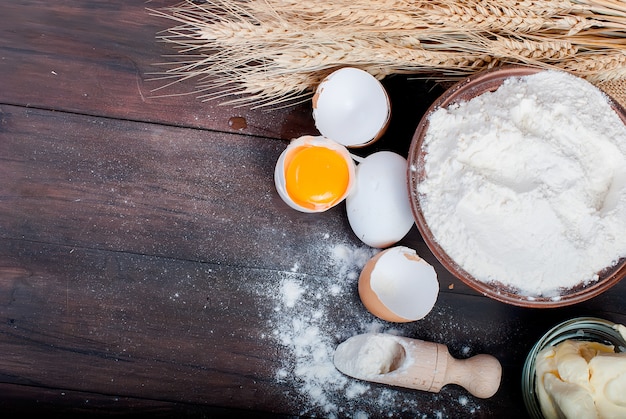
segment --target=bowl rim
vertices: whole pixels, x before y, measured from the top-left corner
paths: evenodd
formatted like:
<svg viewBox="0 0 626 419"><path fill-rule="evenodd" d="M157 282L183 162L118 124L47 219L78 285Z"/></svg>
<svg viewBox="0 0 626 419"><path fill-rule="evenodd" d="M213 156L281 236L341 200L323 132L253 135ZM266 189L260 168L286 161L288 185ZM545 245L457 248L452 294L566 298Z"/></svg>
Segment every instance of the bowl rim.
<svg viewBox="0 0 626 419"><path fill-rule="evenodd" d="M429 118L433 112L442 107L447 107L455 103L466 100L478 94L497 90L507 78L528 76L548 69L521 65L505 65L500 67L481 71L455 83L430 105L422 117L413 135L408 153L407 182L411 208L419 232L428 247L438 261L452 274L471 288L492 299L517 306L531 308L547 308L562 307L579 303L597 296L618 283L626 276L626 257L621 258L616 264L600 272L601 279L585 286L581 285L557 297L545 296L533 296L517 293L503 285L499 287L476 279L455 262L435 240L421 210L417 187L424 175L422 146L424 138L429 126ZM626 110L615 100L605 93L610 106L614 109L622 121L626 124Z"/></svg>

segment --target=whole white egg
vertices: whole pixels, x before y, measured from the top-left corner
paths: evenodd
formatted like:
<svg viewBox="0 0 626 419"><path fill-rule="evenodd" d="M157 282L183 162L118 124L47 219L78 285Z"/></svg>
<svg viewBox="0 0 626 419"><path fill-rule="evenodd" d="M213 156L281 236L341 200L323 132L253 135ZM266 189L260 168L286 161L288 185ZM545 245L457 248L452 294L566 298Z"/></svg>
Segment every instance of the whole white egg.
<svg viewBox="0 0 626 419"><path fill-rule="evenodd" d="M363 70L350 67L345 67L331 73L318 85L313 100L313 116L316 127L322 135L348 147L360 147L373 143L383 134L387 127L390 117L390 103L387 93L382 85L374 76Z"/></svg>
<svg viewBox="0 0 626 419"><path fill-rule="evenodd" d="M346 199L347 218L353 231L359 239L369 246L379 248L386 248L398 242L407 234L414 224L414 220L410 204L407 183L407 160L398 154L388 151L380 151L367 156L356 168L355 183L353 189Z"/></svg>

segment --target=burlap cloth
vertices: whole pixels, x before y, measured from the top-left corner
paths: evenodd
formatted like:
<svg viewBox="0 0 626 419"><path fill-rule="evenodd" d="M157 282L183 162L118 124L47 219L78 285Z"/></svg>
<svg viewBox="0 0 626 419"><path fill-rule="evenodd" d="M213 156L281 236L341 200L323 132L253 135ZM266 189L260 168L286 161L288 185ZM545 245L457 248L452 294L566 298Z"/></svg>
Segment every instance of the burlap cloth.
<svg viewBox="0 0 626 419"><path fill-rule="evenodd" d="M626 109L626 79L619 79L621 80L601 82L595 83L595 85L606 93L625 109Z"/></svg>

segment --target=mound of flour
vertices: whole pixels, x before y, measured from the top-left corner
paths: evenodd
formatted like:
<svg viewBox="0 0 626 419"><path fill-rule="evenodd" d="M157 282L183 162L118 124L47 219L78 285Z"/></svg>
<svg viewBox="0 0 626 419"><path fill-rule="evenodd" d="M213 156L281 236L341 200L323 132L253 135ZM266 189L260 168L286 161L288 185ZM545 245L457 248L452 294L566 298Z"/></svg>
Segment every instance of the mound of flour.
<svg viewBox="0 0 626 419"><path fill-rule="evenodd" d="M423 146L426 152L424 181L418 186L424 216L437 241L453 260L476 278L484 282L496 281L520 290L521 294L558 298L560 289L598 280L597 273L626 255L626 128L601 91L586 81L563 72L544 71L530 76L507 79L497 91L483 94L469 101L438 109L431 114Z"/></svg>

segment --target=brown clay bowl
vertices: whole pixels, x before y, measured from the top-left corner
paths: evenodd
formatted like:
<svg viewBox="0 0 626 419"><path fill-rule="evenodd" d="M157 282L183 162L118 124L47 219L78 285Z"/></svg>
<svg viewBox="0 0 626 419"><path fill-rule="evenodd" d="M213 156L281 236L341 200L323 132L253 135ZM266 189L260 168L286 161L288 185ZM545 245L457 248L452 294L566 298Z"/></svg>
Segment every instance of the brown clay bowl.
<svg viewBox="0 0 626 419"><path fill-rule="evenodd" d="M519 77L533 74L543 70L535 68L520 66L506 66L478 73L458 82L443 93L428 109L421 120L414 134L408 156L408 184L411 206L417 227L429 249L444 267L455 276L470 287L488 297L509 304L523 307L544 308L567 306L587 300L600 294L616 284L626 276L626 258L622 258L616 265L599 272L599 280L590 284L561 290L559 298L523 295L501 283L488 283L477 280L454 261L434 239L420 207L420 197L417 191L418 184L425 178L424 167L425 153L421 147L428 128L430 114L440 107L447 107L452 104L469 100L488 91L495 91L508 77ZM610 103L626 125L626 111L616 102L610 99Z"/></svg>

